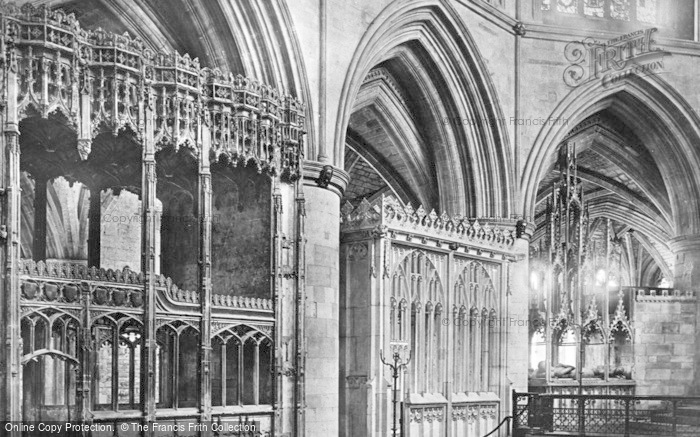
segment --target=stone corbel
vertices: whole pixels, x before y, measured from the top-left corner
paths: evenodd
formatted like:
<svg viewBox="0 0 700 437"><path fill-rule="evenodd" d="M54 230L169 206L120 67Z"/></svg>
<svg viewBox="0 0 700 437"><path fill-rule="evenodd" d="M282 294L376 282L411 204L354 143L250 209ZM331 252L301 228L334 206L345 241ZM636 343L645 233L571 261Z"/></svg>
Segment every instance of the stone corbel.
<svg viewBox="0 0 700 437"><path fill-rule="evenodd" d="M528 221L521 217L518 217L518 220L516 224L516 238L521 238L529 240L534 233L536 227L534 223Z"/></svg>
<svg viewBox="0 0 700 437"><path fill-rule="evenodd" d="M304 161L304 180L306 185L332 190L341 197L348 184L349 180L349 176L346 172L339 168L331 165L314 161Z"/></svg>
<svg viewBox="0 0 700 437"><path fill-rule="evenodd" d="M294 377L297 375L297 371L295 367L291 366L287 366L280 370L280 374L283 376L288 377Z"/></svg>
<svg viewBox="0 0 700 437"><path fill-rule="evenodd" d="M331 181L333 176L334 170L331 165L324 165L322 168L316 181L317 185L322 188L327 188Z"/></svg>
<svg viewBox="0 0 700 437"><path fill-rule="evenodd" d="M522 37L526 35L526 30L524 25L522 22L518 22L514 24L512 28L516 36Z"/></svg>
<svg viewBox="0 0 700 437"><path fill-rule="evenodd" d="M368 386L368 377L365 375L350 375L346 377L346 383L348 388L353 389L359 389Z"/></svg>

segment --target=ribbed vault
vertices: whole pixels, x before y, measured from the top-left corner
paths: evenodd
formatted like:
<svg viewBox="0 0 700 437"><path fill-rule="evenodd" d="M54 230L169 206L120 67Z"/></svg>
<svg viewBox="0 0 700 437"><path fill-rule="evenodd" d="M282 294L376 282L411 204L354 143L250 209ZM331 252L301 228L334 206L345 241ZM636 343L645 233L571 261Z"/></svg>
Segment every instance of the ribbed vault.
<svg viewBox="0 0 700 437"><path fill-rule="evenodd" d="M665 225L670 227L672 236L697 233L700 228L700 208L698 202L700 182L700 157L695 146L700 140L700 132L694 127L697 123L697 118L681 97L659 78L655 76L643 78L632 76L614 86L606 88L594 81L578 88L563 100L552 114L569 120L569 126L554 126L542 131L537 138L528 158L522 180L525 197L524 214L531 217L535 212L540 183L545 179L553 167L557 149L566 139L572 139L572 126L581 126L584 121L602 112L620 130L615 134L625 139L624 143L619 140L611 141L610 135L596 135L597 148L604 159L620 169L634 184L625 184L629 190L628 195L642 195L649 206L654 206L659 214L668 218Z"/></svg>
<svg viewBox="0 0 700 437"><path fill-rule="evenodd" d="M698 140L698 134L689 122L693 116L659 78L641 78L633 76L621 85L604 89L594 82L584 86L585 90L575 90L552 115L576 121L572 124L544 131L539 136L528 160L523 178L526 214L534 217L537 225L543 225L544 203L552 184L559 176L554 167L555 152L561 143L570 142L576 143L578 174L584 185L584 191L592 219L612 219L618 228L629 236L626 271L635 282L631 284L653 286L662 277L673 279L674 256L668 242L677 236L698 231L698 155L692 144ZM535 242L542 234L544 229L538 228L535 234Z"/></svg>
<svg viewBox="0 0 700 437"><path fill-rule="evenodd" d="M376 164L374 168L388 181L394 181L389 187L404 201L421 203L438 210L474 216L502 216L510 214L512 190L510 171L510 158L499 123L488 123L501 117L497 102L480 57L467 31L448 1L430 1L396 2L387 7L370 27L354 56L341 98L340 113L336 127L336 156L342 156L347 149Z"/></svg>

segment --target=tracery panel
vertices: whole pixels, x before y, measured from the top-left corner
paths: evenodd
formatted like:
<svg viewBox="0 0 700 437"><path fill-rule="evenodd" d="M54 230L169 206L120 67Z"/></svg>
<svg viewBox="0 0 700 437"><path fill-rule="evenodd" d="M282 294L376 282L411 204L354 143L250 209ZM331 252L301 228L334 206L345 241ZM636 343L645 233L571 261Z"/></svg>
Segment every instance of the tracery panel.
<svg viewBox="0 0 700 437"><path fill-rule="evenodd" d="M95 343L95 377L93 381L93 405L96 410L111 410L116 411L122 409L132 410L138 408L140 404L140 369L142 326L141 321L127 315L118 313L101 316L93 322L92 333Z"/></svg>
<svg viewBox="0 0 700 437"><path fill-rule="evenodd" d="M409 436L434 436L457 435L485 435L495 427L508 394L503 367L500 363L508 332L508 326L503 326L506 291L506 265L513 258L511 250L515 240L515 221L499 221L490 223L450 216L402 204L392 196L381 196L371 202L364 200L358 205L346 204L341 210L341 351L347 357L340 371L346 382L341 389L341 407L346 411L348 432L359 435L369 428L388 434L395 428ZM393 386L393 366L398 363L401 369ZM403 419L403 429L393 414L394 400L398 408L397 416ZM389 388L371 381L391 381Z"/></svg>
<svg viewBox="0 0 700 437"><path fill-rule="evenodd" d="M453 311L459 317L456 322L454 343L456 347L453 369L454 368L455 392L490 391L496 387L495 373L491 369L499 360L501 346L499 330L502 321L497 317L500 312L500 266L462 258L455 259L457 275L454 287L455 293Z"/></svg>
<svg viewBox="0 0 700 437"><path fill-rule="evenodd" d="M78 349L79 323L73 315L57 310L46 308L31 312L23 316L21 322L21 333L23 341L23 354L22 358L24 383L23 392L23 418L28 421L43 420L57 420L64 416L76 415L76 396L78 361L77 357Z"/></svg>
<svg viewBox="0 0 700 437"><path fill-rule="evenodd" d="M180 321L165 324L158 329L156 338L159 348L159 366L156 377L158 382L159 400L158 408L179 408L196 407L198 400L198 384L197 365L199 338L199 331L192 323Z"/></svg>
<svg viewBox="0 0 700 437"><path fill-rule="evenodd" d="M216 333L213 343L214 347L212 374L213 394L212 405L224 407L234 405L260 405L271 404L273 398L272 373L272 342L267 334L255 328L245 325L238 325L220 330Z"/></svg>
<svg viewBox="0 0 700 437"><path fill-rule="evenodd" d="M604 18L604 8L605 10L604 0L584 0L584 15L589 16L600 18Z"/></svg>
<svg viewBox="0 0 700 437"><path fill-rule="evenodd" d="M536 0L539 5L535 5L545 22L562 26L566 21L576 22L580 25L588 26L592 29L597 28L604 28L610 30L618 29L622 26L629 30L655 26L664 34L670 37L686 39L692 39L692 22L693 12L696 8L692 0L678 0L668 4L662 9L658 0ZM587 19L584 23L581 19Z"/></svg>
<svg viewBox="0 0 700 437"><path fill-rule="evenodd" d="M410 379L409 390L416 393L439 393L443 390L444 376L444 355L439 353L443 348L444 329L441 317L442 309L446 303L439 272L444 268L446 260L444 256L400 246L393 246L395 259L401 259L394 270L391 295L394 302L398 302L395 320L389 323L394 324L392 343L400 348L408 342L409 348L408 354L413 358L409 368ZM409 303L410 301L410 323L406 323Z"/></svg>

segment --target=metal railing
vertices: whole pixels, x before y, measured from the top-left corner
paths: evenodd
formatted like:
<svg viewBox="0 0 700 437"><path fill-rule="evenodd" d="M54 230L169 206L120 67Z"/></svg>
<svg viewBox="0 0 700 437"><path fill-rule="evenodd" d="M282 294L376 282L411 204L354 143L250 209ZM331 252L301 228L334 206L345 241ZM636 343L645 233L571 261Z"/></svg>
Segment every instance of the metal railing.
<svg viewBox="0 0 700 437"><path fill-rule="evenodd" d="M700 436L700 397L652 396L555 394L523 393L513 392L513 436L538 435L559 435L563 434L585 436L603 435L608 436L639 436L643 435L664 436Z"/></svg>

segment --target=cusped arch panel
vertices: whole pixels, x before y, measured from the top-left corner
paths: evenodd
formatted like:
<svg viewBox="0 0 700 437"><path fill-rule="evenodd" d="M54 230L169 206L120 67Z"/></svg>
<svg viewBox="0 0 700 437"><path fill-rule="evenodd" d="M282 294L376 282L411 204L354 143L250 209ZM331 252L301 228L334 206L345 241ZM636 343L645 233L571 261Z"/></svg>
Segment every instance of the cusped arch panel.
<svg viewBox="0 0 700 437"><path fill-rule="evenodd" d="M454 299L454 306L457 311L461 311L465 308L469 308L472 313L475 309L480 313L484 310L489 314L497 309L499 300L498 291L495 286L491 275L481 262L474 260L465 260L458 263L454 285L455 294Z"/></svg>
<svg viewBox="0 0 700 437"><path fill-rule="evenodd" d="M438 268L428 254L421 250L411 250L399 259L395 264L393 272L392 291L393 298L397 301L404 301L422 304L430 303L434 305L444 301L444 295L443 288Z"/></svg>

